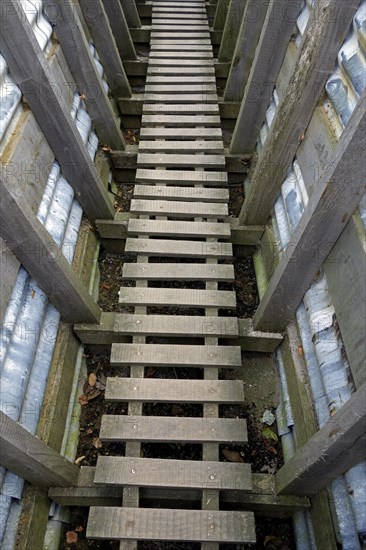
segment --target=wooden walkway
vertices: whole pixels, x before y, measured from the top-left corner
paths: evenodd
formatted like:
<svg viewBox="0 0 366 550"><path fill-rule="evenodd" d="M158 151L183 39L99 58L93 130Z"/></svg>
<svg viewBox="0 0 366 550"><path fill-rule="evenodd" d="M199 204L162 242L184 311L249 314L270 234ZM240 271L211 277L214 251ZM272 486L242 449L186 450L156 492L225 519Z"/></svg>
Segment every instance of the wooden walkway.
<svg viewBox="0 0 366 550"><path fill-rule="evenodd" d="M230 226L227 222L228 200L227 178L215 78L214 61L204 0L153 0L151 43L142 119L141 140L139 146L137 180L130 210L138 216L129 222L126 252L137 254L137 263L124 264L123 278L136 286L121 287L120 303L135 307L127 331L133 343L113 343L111 361L115 368L130 366L130 378L108 378L106 392L106 400L128 403L128 415L104 415L99 439L110 442L125 442L125 457L100 456L96 469L94 483L121 487L121 507L91 507L87 535L91 538L120 540L120 549L136 549L139 540L200 542L204 550L215 550L222 543L255 543L254 515L250 512L220 510L220 491L252 491L252 475L249 465L219 462L219 445L247 442L246 420L219 418L219 404L243 403L244 395L242 381L219 379L219 369L240 367L241 362L240 346L225 345L225 338L233 339L238 333L238 323L234 317L219 317L219 310L233 310L236 306L235 293L218 289L218 282L234 280L234 266L218 262L231 259ZM202 461L142 457L142 443L202 444ZM148 402L178 404L203 403L203 417L151 416L143 415L143 404ZM140 507L140 487L176 491L178 501L169 509ZM182 509L182 490L197 489L202 494L200 510ZM203 379L177 379L168 375L178 367L202 368ZM148 367L165 367L167 378L144 378ZM168 284L173 281L198 281L202 289L173 288ZM165 338L164 343L151 343L148 337L152 334ZM150 307L164 308L166 313L150 315ZM153 263L153 256L164 257L166 263ZM172 306L179 308L179 315L170 315ZM188 334L191 338L188 343L182 338Z"/></svg>

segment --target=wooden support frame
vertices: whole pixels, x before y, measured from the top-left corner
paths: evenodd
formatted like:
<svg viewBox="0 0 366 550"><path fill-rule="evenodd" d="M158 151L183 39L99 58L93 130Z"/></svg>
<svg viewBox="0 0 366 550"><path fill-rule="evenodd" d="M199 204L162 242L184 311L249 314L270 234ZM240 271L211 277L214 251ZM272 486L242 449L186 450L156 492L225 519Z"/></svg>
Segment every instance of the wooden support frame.
<svg viewBox="0 0 366 550"><path fill-rule="evenodd" d="M279 494L287 494L309 496L316 495L321 489L325 487L339 475L354 466L364 458L366 442L365 426L366 422L366 384L363 384L339 410L331 418L324 427L319 430L305 445L298 449L296 453L276 474L276 486Z"/></svg>
<svg viewBox="0 0 366 550"><path fill-rule="evenodd" d="M79 468L60 455L57 451L53 450L0 410L0 464L20 476L27 481L39 487L47 488L60 485L64 487L72 486L77 484L79 473Z"/></svg>
<svg viewBox="0 0 366 550"><path fill-rule="evenodd" d="M218 0L215 15L213 26L214 31L215 30L223 30L225 25L226 18L230 0Z"/></svg>
<svg viewBox="0 0 366 550"><path fill-rule="evenodd" d="M6 60L13 78L24 94L41 129L60 165L64 176L71 184L81 205L91 222L100 217L113 218L114 210L112 202L98 175L97 171L81 138L64 99L54 85L52 74L50 70L43 52L37 42L32 29L26 17L18 0L13 0L7 6L7 10L2 22L0 34L0 48ZM22 36L22 41L18 40L18 36Z"/></svg>
<svg viewBox="0 0 366 550"><path fill-rule="evenodd" d="M120 0L102 0L103 2L105 11L108 17L110 26L112 30L120 56L123 61L128 60L137 60L137 57L134 45L127 23L126 19Z"/></svg>
<svg viewBox="0 0 366 550"><path fill-rule="evenodd" d="M218 56L218 60L221 62L228 62L232 60L242 20L246 5L248 0L230 0L230 4L228 8L222 39Z"/></svg>
<svg viewBox="0 0 366 550"><path fill-rule="evenodd" d="M0 210L1 216L0 235L13 253L45 292L51 301L60 312L63 317L70 322L78 322L82 320L92 322L99 322L101 311L99 307L90 295L75 273L58 246L38 219L28 204L14 189L7 179L2 175L0 179L0 191L1 197Z"/></svg>
<svg viewBox="0 0 366 550"><path fill-rule="evenodd" d="M91 4L86 0L78 0L85 20L104 69L110 88L115 99L120 97L129 98L132 94L128 79L125 71L109 21L107 14L106 14L102 0L96 0Z"/></svg>
<svg viewBox="0 0 366 550"><path fill-rule="evenodd" d="M91 53L77 13L71 0L44 0L47 15L53 25L65 57L80 93L85 96L85 103L99 137L104 144L114 149L125 149L125 142L118 121L107 93L104 88Z"/></svg>
<svg viewBox="0 0 366 550"><path fill-rule="evenodd" d="M141 22L139 14L137 8L135 0L120 0L129 28L141 28Z"/></svg>
<svg viewBox="0 0 366 550"><path fill-rule="evenodd" d="M314 109L328 77L333 68L341 44L349 29L359 4L358 0L351 0L346 3L341 0L320 0L311 14L293 72L285 94L278 107L265 144L253 173L248 193L239 217L241 224L266 224L277 195L301 141L301 136L310 121Z"/></svg>
<svg viewBox="0 0 366 550"><path fill-rule="evenodd" d="M254 317L254 328L261 330L283 330L287 324L294 316L301 299L332 249L359 203L365 191L365 170L364 153L366 145L366 92L365 90L346 128L345 129L329 163L312 195L301 219L293 234L292 238L271 279L269 285Z"/></svg>
<svg viewBox="0 0 366 550"><path fill-rule="evenodd" d="M244 81L241 86L239 80L238 67L232 66L224 94L224 100L233 100L237 92L242 100L240 111L234 131L230 148L232 152L254 151L256 141L265 116L276 81L302 4L302 0L271 0L266 15L251 68L247 67L244 74Z"/></svg>

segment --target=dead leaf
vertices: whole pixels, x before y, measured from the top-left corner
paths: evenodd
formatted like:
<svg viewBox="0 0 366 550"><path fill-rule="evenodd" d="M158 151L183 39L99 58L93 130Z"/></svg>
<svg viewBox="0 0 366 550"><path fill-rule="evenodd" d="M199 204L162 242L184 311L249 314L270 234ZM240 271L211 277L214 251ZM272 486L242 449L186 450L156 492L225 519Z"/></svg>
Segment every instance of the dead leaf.
<svg viewBox="0 0 366 550"><path fill-rule="evenodd" d="M107 377L102 373L101 372L98 376L98 381L105 386L106 385Z"/></svg>
<svg viewBox="0 0 366 550"><path fill-rule="evenodd" d="M243 463L244 461L243 457L242 457L240 453L241 452L224 449L223 452L224 457L230 462L232 462Z"/></svg>
<svg viewBox="0 0 366 550"><path fill-rule="evenodd" d="M35 296L35 290L32 290L31 297L33 300Z"/></svg>
<svg viewBox="0 0 366 550"><path fill-rule="evenodd" d="M301 144L303 140L304 142L305 136L305 135L306 134L302 133L299 139L299 141Z"/></svg>
<svg viewBox="0 0 366 550"><path fill-rule="evenodd" d="M155 372L155 369L153 367L149 367L146 371L145 377L148 378L154 377L153 376Z"/></svg>
<svg viewBox="0 0 366 550"><path fill-rule="evenodd" d="M81 100L85 100L86 98L85 94L81 94L80 97Z"/></svg>
<svg viewBox="0 0 366 550"><path fill-rule="evenodd" d="M77 542L78 538L78 536L76 532L74 531L67 531L66 534L66 543L68 544L72 544Z"/></svg>
<svg viewBox="0 0 366 550"><path fill-rule="evenodd" d="M98 449L102 448L102 444L101 440L97 437L94 437L93 440L93 444L96 449Z"/></svg>
<svg viewBox="0 0 366 550"><path fill-rule="evenodd" d="M303 348L300 344L297 349L298 353L300 356L304 356L304 353Z"/></svg>
<svg viewBox="0 0 366 550"><path fill-rule="evenodd" d="M269 542L275 542L273 543L282 542L278 537L272 536L266 536L264 540L264 547L266 547Z"/></svg>
<svg viewBox="0 0 366 550"><path fill-rule="evenodd" d="M98 390L94 389L93 388L89 394L88 392L87 399L88 401L92 400L101 395L102 392Z"/></svg>
<svg viewBox="0 0 366 550"><path fill-rule="evenodd" d="M88 380L89 386L94 387L96 383L97 379L96 375L94 374L96 373L91 373L88 378Z"/></svg>
<svg viewBox="0 0 366 550"><path fill-rule="evenodd" d="M271 475L273 475L276 471L276 466L272 466L266 465L262 467L260 471L262 473L267 473Z"/></svg>
<svg viewBox="0 0 366 550"><path fill-rule="evenodd" d="M108 152L110 152L112 150L110 146L106 145L104 145L101 147L103 151Z"/></svg>
<svg viewBox="0 0 366 550"><path fill-rule="evenodd" d="M262 431L263 438L264 436L266 439L270 439L276 442L278 442L278 438L277 434L268 427Z"/></svg>
<svg viewBox="0 0 366 550"><path fill-rule="evenodd" d="M88 428L86 431L87 434L90 435L94 432L93 431L91 428Z"/></svg>
<svg viewBox="0 0 366 550"><path fill-rule="evenodd" d="M104 386L106 385L100 382L98 380L95 385L95 388L98 390L104 391L106 386Z"/></svg>
<svg viewBox="0 0 366 550"><path fill-rule="evenodd" d="M89 401L87 396L85 395L81 395L78 400L80 405L83 406L89 403L87 402Z"/></svg>
<svg viewBox="0 0 366 550"><path fill-rule="evenodd" d="M87 457L84 455L80 457L79 457L75 460L75 464L79 464Z"/></svg>
<svg viewBox="0 0 366 550"><path fill-rule="evenodd" d="M105 283L101 283L100 285L100 289L110 290L110 286Z"/></svg>
<svg viewBox="0 0 366 550"><path fill-rule="evenodd" d="M76 533L77 532L81 532L84 531L84 527L83 526L79 526L75 528Z"/></svg>

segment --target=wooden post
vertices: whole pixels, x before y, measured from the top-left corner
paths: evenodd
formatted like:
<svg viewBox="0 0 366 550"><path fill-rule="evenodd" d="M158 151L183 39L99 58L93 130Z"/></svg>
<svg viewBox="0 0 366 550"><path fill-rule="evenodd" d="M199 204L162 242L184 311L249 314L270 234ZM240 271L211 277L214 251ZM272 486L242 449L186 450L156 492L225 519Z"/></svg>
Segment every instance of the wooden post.
<svg viewBox="0 0 366 550"><path fill-rule="evenodd" d="M251 67L245 67L245 59L235 67L231 68L223 98L227 101L243 99L231 142L230 151L238 153L254 150L255 144L266 113L275 84L286 53L289 42L302 4L302 0L271 0L266 15L253 61ZM244 79L240 82L240 64L244 64Z"/></svg>
<svg viewBox="0 0 366 550"><path fill-rule="evenodd" d="M135 49L127 23L120 0L102 0L104 5L117 46L120 55L122 60L137 60L137 57Z"/></svg>
<svg viewBox="0 0 366 550"><path fill-rule="evenodd" d="M340 47L349 29L359 4L357 0L346 2L339 0L319 0L311 15L293 73L283 98L279 105L265 144L251 178L248 194L239 217L240 223L246 225L266 223L278 193L298 148L302 135L308 124L320 95L323 91L327 79L333 68Z"/></svg>
<svg viewBox="0 0 366 550"><path fill-rule="evenodd" d="M218 0L217 5L213 27L214 30L223 30L225 25L226 18L230 0Z"/></svg>
<svg viewBox="0 0 366 550"><path fill-rule="evenodd" d="M137 9L135 0L120 0L128 25L131 28L140 28L141 26L141 22L138 11Z"/></svg>
<svg viewBox="0 0 366 550"><path fill-rule="evenodd" d="M104 69L110 88L115 99L120 98L130 98L132 94L129 83L116 43L102 0L95 0L91 3L87 0L78 0L85 20Z"/></svg>
<svg viewBox="0 0 366 550"><path fill-rule="evenodd" d="M314 496L339 475L345 472L362 460L365 456L366 436L365 430L366 420L366 385L364 384L330 419L304 446L299 449L296 453L276 474L276 485L278 494L284 494Z"/></svg>
<svg viewBox="0 0 366 550"><path fill-rule="evenodd" d="M113 218L114 212L112 201L100 179L86 147L82 141L62 94L56 87L44 54L37 42L31 27L18 0L13 0L7 4L0 31L0 49L6 60L12 76L24 94L41 129L52 150L61 166L63 174L72 186L78 199L89 219L93 221L97 218Z"/></svg>
<svg viewBox="0 0 366 550"><path fill-rule="evenodd" d="M2 174L0 178L0 192L1 196L0 209L1 216L0 235L4 240L9 248L47 295L66 321L71 323L86 322L94 323L100 320L101 310L77 276L63 255L61 250L38 219L29 205Z"/></svg>
<svg viewBox="0 0 366 550"><path fill-rule="evenodd" d="M291 241L285 251L270 281L264 296L253 319L254 329L259 330L281 331L293 317L300 302L358 205L365 191L365 183L366 179L364 153L366 146L366 92L365 90L354 112L335 149L332 157L312 195L300 221L292 235ZM361 304L365 296L359 296Z"/></svg>
<svg viewBox="0 0 366 550"><path fill-rule="evenodd" d="M218 57L218 62L228 62L232 60L242 20L244 11L248 0L231 0L228 10Z"/></svg>
<svg viewBox="0 0 366 550"><path fill-rule="evenodd" d="M79 472L79 468L60 455L58 452L49 447L34 435L25 430L22 426L0 411L0 464L29 482L35 485L43 488L47 488L60 485L64 487L73 486L77 486Z"/></svg>
<svg viewBox="0 0 366 550"><path fill-rule="evenodd" d="M71 0L44 0L47 15L53 25L65 57L79 90L85 97L85 102L99 138L105 145L118 150L125 150L125 142L110 100L104 88L91 53L77 13Z"/></svg>

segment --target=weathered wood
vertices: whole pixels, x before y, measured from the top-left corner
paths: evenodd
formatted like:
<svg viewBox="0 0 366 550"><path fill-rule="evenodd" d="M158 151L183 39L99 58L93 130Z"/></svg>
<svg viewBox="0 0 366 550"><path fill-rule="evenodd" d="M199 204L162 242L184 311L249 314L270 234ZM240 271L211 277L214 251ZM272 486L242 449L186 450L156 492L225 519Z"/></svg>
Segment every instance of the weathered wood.
<svg viewBox="0 0 366 550"><path fill-rule="evenodd" d="M79 470L77 466L71 463L54 450L30 433L19 424L0 411L0 464L20 476L24 479L40 487L47 488L51 486L64 486L77 485Z"/></svg>
<svg viewBox="0 0 366 550"><path fill-rule="evenodd" d="M146 183L150 182L171 184L178 185L187 185L198 184L214 186L218 185L223 187L227 186L228 176L226 172L196 171L185 171L141 169L139 168L136 173L136 182Z"/></svg>
<svg viewBox="0 0 366 550"><path fill-rule="evenodd" d="M259 245L261 237L264 231L264 226L242 226L238 224L238 218L231 218L230 220L232 235L232 243L237 245L250 246L255 246Z"/></svg>
<svg viewBox="0 0 366 550"><path fill-rule="evenodd" d="M135 185L134 190L134 198L153 199L162 199L172 201L198 201L214 203L227 203L229 198L229 193L227 189L221 189L198 187L165 186L165 185Z"/></svg>
<svg viewBox="0 0 366 550"><path fill-rule="evenodd" d="M178 460L118 457L99 456L95 479L96 483L112 485L135 485L145 487L185 488L184 489L216 488L223 490L250 491L252 487L250 464L242 464Z"/></svg>
<svg viewBox="0 0 366 550"><path fill-rule="evenodd" d="M245 542L250 543L255 541L255 532L254 515L249 512L218 512L191 510L152 509L93 507L90 510L87 532L87 536L91 538L144 540L187 541L198 542L202 541L231 542Z"/></svg>
<svg viewBox="0 0 366 550"><path fill-rule="evenodd" d="M163 366L167 365L174 366L208 367L212 366L219 367L237 367L241 366L241 352L240 347L230 346L194 346L167 344L115 344L112 345L111 360L111 364L114 366L143 364L153 366Z"/></svg>
<svg viewBox="0 0 366 550"><path fill-rule="evenodd" d="M131 279L136 280L184 280L210 281L231 281L235 279L233 266L227 265L218 265L214 266L207 264L195 264L191 263L187 264L177 263L142 263L138 264L132 263L124 263L122 277L125 280Z"/></svg>
<svg viewBox="0 0 366 550"><path fill-rule="evenodd" d="M186 168L196 166L204 168L210 167L218 169L225 166L225 155L195 154L166 154L158 152L156 153L139 153L137 159L138 167L152 167L154 166L159 167L163 166L172 167L181 167Z"/></svg>
<svg viewBox="0 0 366 550"><path fill-rule="evenodd" d="M311 496L317 494L319 490L326 486L339 475L350 469L364 458L366 439L365 429L366 415L366 385L364 384L351 397L311 439L303 446L297 452L276 474L276 485L279 493Z"/></svg>
<svg viewBox="0 0 366 550"><path fill-rule="evenodd" d="M107 94L103 86L101 78L98 72L76 10L71 0L46 0L44 4L48 18L53 25L64 54L80 93L84 95L86 106L100 140L114 149L125 149L125 142L120 127Z"/></svg>
<svg viewBox="0 0 366 550"><path fill-rule="evenodd" d="M175 380L119 378L107 378L105 399L108 401L119 402L141 401L144 402L207 403L238 403L242 404L244 401L244 391L243 382L239 381L226 381L222 380L218 381L200 380Z"/></svg>
<svg viewBox="0 0 366 550"><path fill-rule="evenodd" d="M215 76L200 75L202 76L197 75L179 76L175 77L169 76L155 76L147 75L146 80L146 84L158 84L164 89L165 84L173 84L177 85L182 84L191 84L189 85L198 84L216 84Z"/></svg>
<svg viewBox="0 0 366 550"><path fill-rule="evenodd" d="M135 0L120 0L127 22L129 27L134 28L141 28L141 22L139 14L137 8Z"/></svg>
<svg viewBox="0 0 366 550"><path fill-rule="evenodd" d="M251 178L249 190L239 217L241 224L265 224L272 208L285 175L292 162L299 144L300 136L307 126L326 81L332 69L339 50L339 46L349 29L351 23L358 6L358 2L354 0L346 3L340 1L326 0L320 0L316 10L312 12L291 79L284 96L278 107L265 144Z"/></svg>
<svg viewBox="0 0 366 550"><path fill-rule="evenodd" d="M276 0L271 0L269 4L252 64L244 70L246 78L241 82L237 81L240 75L239 67L232 67L228 78L224 96L225 100L234 100L239 93L239 99L243 98L231 145L232 152L242 152L253 151L261 126L265 119L266 110L281 67L296 20L302 4L301 0L290 1ZM245 59L240 62L245 65Z"/></svg>
<svg viewBox="0 0 366 550"><path fill-rule="evenodd" d="M230 0L218 0L213 26L214 30L223 30L224 28L227 15L228 8L229 6Z"/></svg>
<svg viewBox="0 0 366 550"><path fill-rule="evenodd" d="M120 290L119 303L127 305L140 305L155 306L163 305L187 307L215 307L229 309L234 309L236 306L236 297L235 292L229 291L219 291L183 289L159 288L150 288L142 289L131 287L122 287Z"/></svg>
<svg viewBox="0 0 366 550"><path fill-rule="evenodd" d="M221 62L231 62L233 57L241 24L247 1L248 0L230 0L223 33L222 39L218 56L218 60Z"/></svg>
<svg viewBox="0 0 366 550"><path fill-rule="evenodd" d="M219 154L219 153L223 153L224 146L222 141L217 140L213 141L203 140L187 140L181 141L157 139L158 140L141 140L139 144L139 152L161 152L188 153L200 153L207 152Z"/></svg>
<svg viewBox="0 0 366 550"><path fill-rule="evenodd" d="M10 249L44 291L66 320L70 322L94 322L99 320L100 314L100 309L76 275L57 245L21 195L16 195L13 188L3 176L0 180L1 201L0 205L1 219L0 234Z"/></svg>
<svg viewBox="0 0 366 550"><path fill-rule="evenodd" d="M311 196L301 219L292 236L292 241L280 261L270 282L266 292L254 317L254 327L263 330L282 330L294 315L297 307L316 274L336 242L355 209L356 209L365 190L363 152L365 147L366 115L366 92L364 92L334 152L328 169L324 172L318 185Z"/></svg>
<svg viewBox="0 0 366 550"><path fill-rule="evenodd" d="M239 335L237 340L237 345L239 345L242 350L249 351L269 353L274 352L283 340L283 335L279 333L274 333L254 331L252 319L248 318L249 319L238 319ZM234 341L229 343L234 344Z"/></svg>
<svg viewBox="0 0 366 550"><path fill-rule="evenodd" d="M128 238L126 242L125 252L140 252L150 256L176 257L189 258L229 258L233 256L232 244L224 242L200 242L180 240L146 239L136 239Z"/></svg>
<svg viewBox="0 0 366 550"><path fill-rule="evenodd" d="M175 127L180 126L184 128L200 126L206 126L219 127L221 123L219 116L213 115L184 115L176 116L178 115L144 114L141 121L142 126L171 126Z"/></svg>
<svg viewBox="0 0 366 550"><path fill-rule="evenodd" d="M230 238L230 225L225 223L205 222L193 222L157 220L129 219L128 230L130 235L168 236L182 238L188 237L195 238L213 237L220 238ZM209 243L202 243L201 244L206 245Z"/></svg>
<svg viewBox="0 0 366 550"><path fill-rule="evenodd" d="M62 169L63 174L73 187L80 203L91 221L98 217L109 218L113 217L113 207L109 196L98 176L96 169L72 119L67 105L63 97L55 87L52 75L43 52L37 42L32 29L26 18L18 0L13 0L1 27L0 40L0 47L10 69L12 76L24 94L36 118ZM14 45L14 36L22 36L22 41Z"/></svg>
<svg viewBox="0 0 366 550"><path fill-rule="evenodd" d="M194 61L198 59L198 60L203 59L211 59L213 63L213 56L212 52L208 51L183 51L179 53L179 59L186 59ZM150 59L167 59L165 60L172 59L170 60L176 59L177 53L171 50L167 51L155 51L153 50L150 54Z"/></svg>
<svg viewBox="0 0 366 550"><path fill-rule="evenodd" d="M160 93L145 93L144 98L145 103L192 103L218 103L218 98L215 94L199 93L199 90L195 89L197 93L193 94L184 94L180 95L176 94L169 94L163 93L164 91L160 90Z"/></svg>
<svg viewBox="0 0 366 550"><path fill-rule="evenodd" d="M90 33L104 69L110 88L115 99L120 97L127 98L132 95L130 86L126 74L109 21L107 14L106 14L102 0L94 0L92 6L89 0L78 0L90 32Z"/></svg>
<svg viewBox="0 0 366 550"><path fill-rule="evenodd" d="M243 443L247 441L247 434L246 421L242 419L207 418L147 416L135 416L131 418L121 415L103 415L99 437L103 441L146 441L160 443L177 442L198 443Z"/></svg>
<svg viewBox="0 0 366 550"><path fill-rule="evenodd" d="M227 204L203 202L189 202L169 200L170 201L160 200L132 199L130 211L141 214L158 215L163 215L169 218L186 218L201 217L207 219L213 218L220 219L228 218L228 208Z"/></svg>
<svg viewBox="0 0 366 550"><path fill-rule="evenodd" d="M152 94L184 94L189 100L188 94L193 95L202 94L206 94L207 99L210 93L216 95L216 86L214 83L198 84L194 85L189 83L181 85L177 84L166 84L163 82L159 84L147 84L145 87L145 95Z"/></svg>
<svg viewBox="0 0 366 550"><path fill-rule="evenodd" d="M134 45L127 23L123 9L120 0L103 0L104 8L108 17L109 21L117 46L120 55L122 60L136 60L137 57Z"/></svg>

